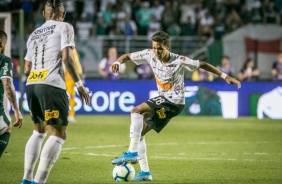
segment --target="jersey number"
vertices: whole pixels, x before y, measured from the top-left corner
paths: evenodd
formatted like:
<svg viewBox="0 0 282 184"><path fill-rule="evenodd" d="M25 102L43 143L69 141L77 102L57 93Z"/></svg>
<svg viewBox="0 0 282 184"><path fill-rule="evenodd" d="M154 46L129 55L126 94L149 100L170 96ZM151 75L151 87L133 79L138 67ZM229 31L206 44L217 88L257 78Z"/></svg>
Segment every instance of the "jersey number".
<svg viewBox="0 0 282 184"><path fill-rule="evenodd" d="M166 102L164 101L166 100L161 97L157 97L152 99L151 100L156 101L154 102L158 105L159 105L163 103L164 102ZM150 101L150 100L149 100L149 101Z"/></svg>

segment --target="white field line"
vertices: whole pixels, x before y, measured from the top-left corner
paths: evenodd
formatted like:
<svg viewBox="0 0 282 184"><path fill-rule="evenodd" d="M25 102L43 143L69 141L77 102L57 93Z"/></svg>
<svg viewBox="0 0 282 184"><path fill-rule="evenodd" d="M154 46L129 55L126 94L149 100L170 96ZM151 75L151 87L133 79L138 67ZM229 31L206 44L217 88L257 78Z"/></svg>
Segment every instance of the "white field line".
<svg viewBox="0 0 282 184"><path fill-rule="evenodd" d="M157 159L174 160L195 160L212 161L232 161L255 162L276 162L280 163L282 161L280 160L267 160L251 159L247 159L229 158L217 158L219 157L208 158L202 157L204 158L195 157L191 157L189 158L185 157L181 157L173 156L175 157L169 156L149 156L149 159ZM83 155L91 156L102 157L115 157L116 155L107 154L89 153L84 153ZM80 154L78 153L73 152L71 153L67 153L70 154Z"/></svg>
<svg viewBox="0 0 282 184"><path fill-rule="evenodd" d="M190 145L214 145L231 144L261 144L278 143L280 144L282 142L278 141L269 142L267 141L255 142L251 141L248 141L244 142L197 142L179 143L163 143L151 144L147 144L147 146L176 146L183 145L181 146ZM76 150L93 149L109 148L124 147L127 145L99 145L97 146L93 146L77 147L73 147L65 148L61 149L64 151L71 150Z"/></svg>
<svg viewBox="0 0 282 184"><path fill-rule="evenodd" d="M251 159L245 159L229 158L194 158L178 157L170 157L154 156L150 156L148 157L157 159L174 160L200 160L217 161L240 161L257 162L281 162L281 160L267 160Z"/></svg>
<svg viewBox="0 0 282 184"><path fill-rule="evenodd" d="M66 151L69 150L77 150L92 149L110 148L122 147L126 147L126 145L100 145L96 146L91 146L79 147L75 147L63 148L62 150ZM161 143L157 144L147 144L147 146L166 146L171 145L169 146L180 145L177 143Z"/></svg>
<svg viewBox="0 0 282 184"><path fill-rule="evenodd" d="M214 156L231 155L253 155L251 156L257 155L261 156L272 155L272 156L281 155L282 153L258 153L260 152L252 153L232 153L234 152L226 153L187 153L183 152L181 153L176 154L168 153L162 153L162 155L164 155L159 157L169 158L173 158L173 156L176 156L178 158L186 158L188 155L189 157L196 156ZM100 156L112 156L114 157L118 155L108 154L99 154L93 153L75 152L67 152L67 154L76 154L81 155L81 154L85 155ZM223 157L222 159L224 159Z"/></svg>
<svg viewBox="0 0 282 184"><path fill-rule="evenodd" d="M255 153L250 152L246 152L242 153L238 152L226 152L210 153L190 153L182 152L180 153L162 153L162 155L167 156L176 156L174 155L181 156L195 156L193 155L200 156L215 156L232 155L244 155L259 156L263 156L272 155L270 156L277 155L282 155L282 153L274 153L258 152L253 152Z"/></svg>

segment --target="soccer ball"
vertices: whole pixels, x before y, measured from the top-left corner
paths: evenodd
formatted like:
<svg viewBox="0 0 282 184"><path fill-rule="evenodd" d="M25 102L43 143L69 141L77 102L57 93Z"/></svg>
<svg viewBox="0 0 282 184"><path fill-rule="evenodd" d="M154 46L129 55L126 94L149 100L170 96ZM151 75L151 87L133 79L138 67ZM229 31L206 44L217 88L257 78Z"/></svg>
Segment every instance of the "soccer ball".
<svg viewBox="0 0 282 184"><path fill-rule="evenodd" d="M116 165L113 170L113 177L115 181L120 182L129 181L133 180L133 179L135 176L135 170L133 166L129 163L124 163L121 165Z"/></svg>

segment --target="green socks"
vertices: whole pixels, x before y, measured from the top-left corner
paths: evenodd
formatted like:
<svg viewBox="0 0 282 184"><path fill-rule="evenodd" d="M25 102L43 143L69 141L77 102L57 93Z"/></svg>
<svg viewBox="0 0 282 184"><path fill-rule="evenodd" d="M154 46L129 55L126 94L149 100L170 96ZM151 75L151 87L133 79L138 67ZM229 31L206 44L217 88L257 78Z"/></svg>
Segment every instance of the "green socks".
<svg viewBox="0 0 282 184"><path fill-rule="evenodd" d="M5 133L1 135L0 136L0 159L5 150L8 144L10 136L10 133Z"/></svg>

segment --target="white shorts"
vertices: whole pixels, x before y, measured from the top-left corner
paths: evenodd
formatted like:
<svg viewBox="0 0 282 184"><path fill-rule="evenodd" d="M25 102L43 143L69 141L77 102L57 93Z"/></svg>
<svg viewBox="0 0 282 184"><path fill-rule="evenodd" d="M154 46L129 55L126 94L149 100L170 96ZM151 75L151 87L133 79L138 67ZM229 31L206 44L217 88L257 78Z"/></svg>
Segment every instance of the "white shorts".
<svg viewBox="0 0 282 184"><path fill-rule="evenodd" d="M1 136L4 132L5 133L8 128L10 124L10 117L8 117L5 115L1 115L0 118L0 134Z"/></svg>

